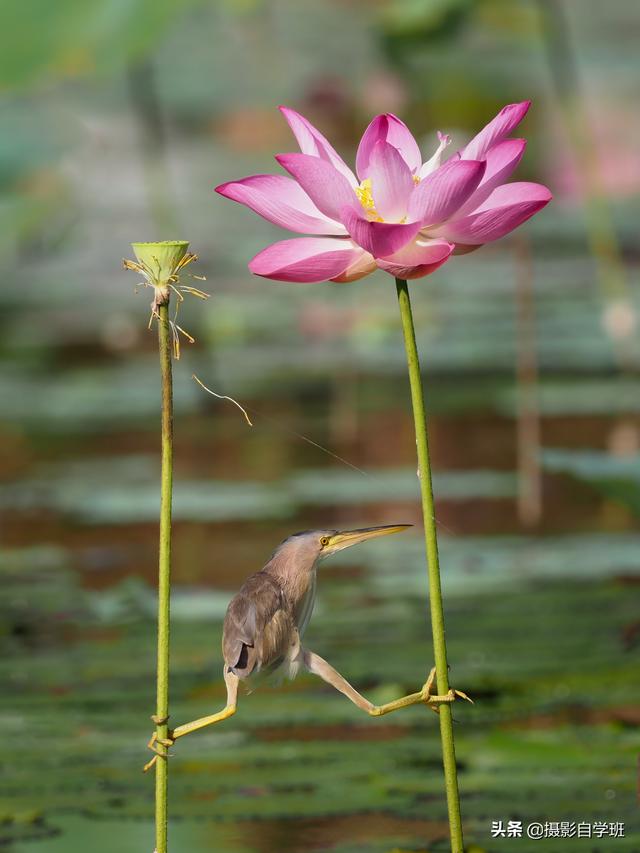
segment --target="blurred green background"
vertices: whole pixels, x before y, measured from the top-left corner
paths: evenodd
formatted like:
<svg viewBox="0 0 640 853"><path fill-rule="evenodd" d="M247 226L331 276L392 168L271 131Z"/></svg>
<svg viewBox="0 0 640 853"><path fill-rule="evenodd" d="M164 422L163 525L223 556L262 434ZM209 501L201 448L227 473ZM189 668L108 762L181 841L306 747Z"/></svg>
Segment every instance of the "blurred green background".
<svg viewBox="0 0 640 853"><path fill-rule="evenodd" d="M381 273L351 285L291 285L253 278L245 263L282 232L212 192L221 181L275 169L272 154L297 148L275 106L293 105L317 124L348 160L372 114L391 110L406 119L428 155L440 128L461 143L511 100L534 99L522 132L530 142L517 179L543 181L554 191L555 201L515 236L461 258L412 286L429 405L453 683L477 700L456 710L463 808L470 851L640 851L636 796L640 553L640 351L637 338L640 115L637 110L639 11L634 1L564 3L539 0L326 0L320 3L247 0L10 0L3 5L0 106L1 395L0 441L2 704L0 847L12 853L131 853L152 848L153 779L141 775L154 700L159 393L154 334L146 330L150 292L135 292L135 277L119 268L132 240L190 238L212 298L183 306L182 322L197 339L175 366L176 444L172 721L180 723L222 707L220 623L230 595L284 536L299 529L413 522L420 518L409 400L393 279ZM423 708L372 721L316 679L308 677L243 698L237 715L223 726L178 743L171 766L172 851L381 853L448 850L437 720ZM318 606L306 640L378 702L420 686L431 664L424 557L419 530L349 551L322 568ZM626 838L566 840L491 839L492 820L626 822ZM193 372L218 393L233 395L251 409L252 429L232 405L209 398L190 378Z"/></svg>

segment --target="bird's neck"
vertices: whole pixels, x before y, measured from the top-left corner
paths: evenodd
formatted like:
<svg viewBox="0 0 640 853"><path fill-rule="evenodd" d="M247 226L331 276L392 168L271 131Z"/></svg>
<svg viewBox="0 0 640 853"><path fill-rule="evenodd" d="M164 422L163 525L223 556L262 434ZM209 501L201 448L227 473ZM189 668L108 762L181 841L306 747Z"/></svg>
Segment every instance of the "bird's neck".
<svg viewBox="0 0 640 853"><path fill-rule="evenodd" d="M263 571L267 572L279 582L288 601L295 610L305 598L310 589L315 585L316 577L316 564L312 565L309 569L301 569L297 567L290 561L276 555L264 566Z"/></svg>

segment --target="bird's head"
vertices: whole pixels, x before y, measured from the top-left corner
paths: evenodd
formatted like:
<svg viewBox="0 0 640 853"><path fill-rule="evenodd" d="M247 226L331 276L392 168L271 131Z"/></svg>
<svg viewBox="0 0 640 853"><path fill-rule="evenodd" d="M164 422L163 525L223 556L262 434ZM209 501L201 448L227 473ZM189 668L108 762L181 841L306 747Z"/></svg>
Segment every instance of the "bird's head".
<svg viewBox="0 0 640 853"><path fill-rule="evenodd" d="M311 569L319 561L341 550L371 539L401 532L413 525L407 524L400 525L387 525L342 531L318 529L296 533L284 540L277 548L274 557L291 561L300 569L307 568Z"/></svg>

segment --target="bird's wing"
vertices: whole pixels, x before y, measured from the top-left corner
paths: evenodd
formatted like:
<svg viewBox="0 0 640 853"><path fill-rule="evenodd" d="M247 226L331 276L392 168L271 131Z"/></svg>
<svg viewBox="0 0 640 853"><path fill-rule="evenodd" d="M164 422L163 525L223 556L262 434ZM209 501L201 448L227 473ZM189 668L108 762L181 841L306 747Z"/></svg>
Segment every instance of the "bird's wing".
<svg viewBox="0 0 640 853"><path fill-rule="evenodd" d="M258 572L248 579L230 603L225 617L223 631L223 653L226 666L240 678L246 677L266 667L280 663L291 640L292 631L295 627L280 585L275 577L265 572Z"/></svg>

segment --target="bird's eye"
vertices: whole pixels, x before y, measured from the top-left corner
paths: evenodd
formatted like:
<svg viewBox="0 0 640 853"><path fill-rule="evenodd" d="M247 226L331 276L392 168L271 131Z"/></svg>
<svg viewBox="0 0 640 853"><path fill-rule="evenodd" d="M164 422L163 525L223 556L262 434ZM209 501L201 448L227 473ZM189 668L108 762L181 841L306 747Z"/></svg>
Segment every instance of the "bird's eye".
<svg viewBox="0 0 640 853"><path fill-rule="evenodd" d="M320 542L321 546L325 547L329 544L330 540L330 537L324 536L320 538Z"/></svg>

